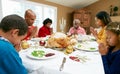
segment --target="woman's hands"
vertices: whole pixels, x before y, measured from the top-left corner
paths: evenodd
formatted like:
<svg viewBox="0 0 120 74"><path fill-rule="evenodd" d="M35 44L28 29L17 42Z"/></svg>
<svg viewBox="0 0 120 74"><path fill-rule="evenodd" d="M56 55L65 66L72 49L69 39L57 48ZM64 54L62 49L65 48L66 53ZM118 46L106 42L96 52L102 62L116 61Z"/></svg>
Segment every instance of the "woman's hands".
<svg viewBox="0 0 120 74"><path fill-rule="evenodd" d="M97 40L98 38L98 36L96 35L98 35L96 30L92 27L90 27L90 31Z"/></svg>

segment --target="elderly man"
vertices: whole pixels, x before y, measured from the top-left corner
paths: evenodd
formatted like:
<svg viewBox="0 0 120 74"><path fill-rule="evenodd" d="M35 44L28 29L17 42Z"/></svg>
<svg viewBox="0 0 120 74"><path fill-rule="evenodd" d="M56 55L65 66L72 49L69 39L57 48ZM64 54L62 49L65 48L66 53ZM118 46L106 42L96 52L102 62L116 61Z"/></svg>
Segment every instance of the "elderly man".
<svg viewBox="0 0 120 74"><path fill-rule="evenodd" d="M37 26L33 26L33 24L36 18L36 14L30 9L28 9L27 11L26 9L25 16L26 23L27 23L29 28L28 31L27 36L23 39L27 40L32 39L30 38L36 37L37 33Z"/></svg>
<svg viewBox="0 0 120 74"><path fill-rule="evenodd" d="M76 35L81 34L85 35L86 34L86 30L85 32L84 28L80 27L80 20L78 19L74 19L73 23L73 27L71 27L69 31L69 35Z"/></svg>

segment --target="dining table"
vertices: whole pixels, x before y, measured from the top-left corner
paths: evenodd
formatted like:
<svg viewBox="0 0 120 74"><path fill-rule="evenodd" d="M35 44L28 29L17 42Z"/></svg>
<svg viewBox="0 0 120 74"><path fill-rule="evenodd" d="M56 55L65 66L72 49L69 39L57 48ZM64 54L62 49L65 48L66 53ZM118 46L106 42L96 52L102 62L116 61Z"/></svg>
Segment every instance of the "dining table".
<svg viewBox="0 0 120 74"><path fill-rule="evenodd" d="M75 49L72 53L66 54L65 51L55 50L57 49L48 48L41 46L36 46L30 47L24 50L23 48L19 53L20 56L22 60L23 64L28 71L28 74L104 74L104 70L102 61L101 56L99 52L97 46L98 46L96 41L85 41L83 42L78 42L78 45L83 45L85 46L80 49L76 47L78 46L74 46L74 50ZM36 51L34 50L39 50L48 51L55 54L54 55L53 57L43 58L37 58L31 57L31 52ZM91 46L93 46L90 48L96 47L94 48L98 50L93 51L86 50ZM75 59L71 57L77 57L77 59L80 59L78 60L72 60ZM84 50L81 49L83 48Z"/></svg>

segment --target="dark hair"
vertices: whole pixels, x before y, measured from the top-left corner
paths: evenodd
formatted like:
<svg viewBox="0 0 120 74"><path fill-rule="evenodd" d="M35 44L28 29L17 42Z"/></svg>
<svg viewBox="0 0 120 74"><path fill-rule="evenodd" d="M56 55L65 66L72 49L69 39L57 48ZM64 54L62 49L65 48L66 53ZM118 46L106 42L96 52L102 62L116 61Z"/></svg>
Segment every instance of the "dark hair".
<svg viewBox="0 0 120 74"><path fill-rule="evenodd" d="M97 19L99 19L106 25L111 22L111 19L108 13L104 11L102 11L96 14Z"/></svg>
<svg viewBox="0 0 120 74"><path fill-rule="evenodd" d="M120 22L112 22L108 24L106 28L106 30L112 31L114 33L118 35L120 35Z"/></svg>
<svg viewBox="0 0 120 74"><path fill-rule="evenodd" d="M43 25L46 25L48 23L52 23L52 20L48 18L43 21Z"/></svg>
<svg viewBox="0 0 120 74"><path fill-rule="evenodd" d="M21 17L17 15L13 14L14 15L9 15L3 18L0 23L0 29L4 30L2 31L6 33L7 32L13 29L19 29L19 31L18 36L25 35L26 34L28 30L28 26L24 19Z"/></svg>

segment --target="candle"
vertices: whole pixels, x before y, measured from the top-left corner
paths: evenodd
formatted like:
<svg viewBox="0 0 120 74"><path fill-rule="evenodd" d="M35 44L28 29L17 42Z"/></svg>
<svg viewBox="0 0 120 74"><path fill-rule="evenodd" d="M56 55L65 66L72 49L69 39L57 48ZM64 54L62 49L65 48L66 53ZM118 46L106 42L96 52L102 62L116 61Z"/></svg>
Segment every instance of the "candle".
<svg viewBox="0 0 120 74"><path fill-rule="evenodd" d="M61 23L63 26L64 22L64 18L62 16L62 23Z"/></svg>
<svg viewBox="0 0 120 74"><path fill-rule="evenodd" d="M61 25L61 20L59 20L59 24Z"/></svg>
<svg viewBox="0 0 120 74"><path fill-rule="evenodd" d="M64 27L66 24L66 20L64 18Z"/></svg>

